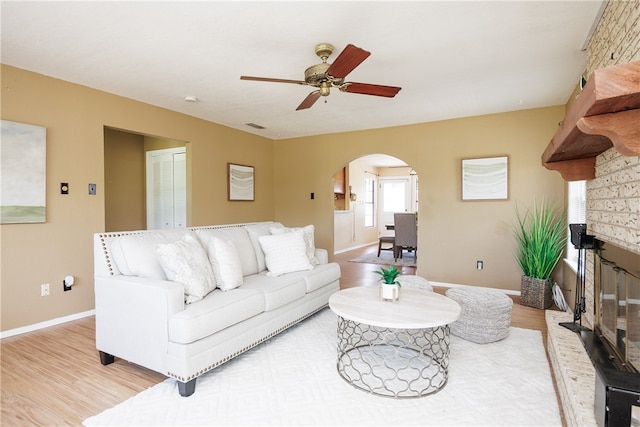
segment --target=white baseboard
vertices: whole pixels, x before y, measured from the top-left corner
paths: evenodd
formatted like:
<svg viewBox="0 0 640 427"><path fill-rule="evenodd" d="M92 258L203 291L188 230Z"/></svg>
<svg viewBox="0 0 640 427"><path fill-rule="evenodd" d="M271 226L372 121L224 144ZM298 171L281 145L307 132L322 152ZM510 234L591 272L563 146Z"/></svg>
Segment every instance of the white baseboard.
<svg viewBox="0 0 640 427"><path fill-rule="evenodd" d="M334 251L334 256L335 254L339 254L345 252L346 252L364 247L373 246L371 245L377 244L377 241L373 241L375 242L371 242L348 248L336 251Z"/></svg>
<svg viewBox="0 0 640 427"><path fill-rule="evenodd" d="M91 310L83 312L74 314L38 323L6 331L0 332L0 339L6 338L12 336L18 335L37 330L42 329L75 320L95 315L95 310Z"/></svg>

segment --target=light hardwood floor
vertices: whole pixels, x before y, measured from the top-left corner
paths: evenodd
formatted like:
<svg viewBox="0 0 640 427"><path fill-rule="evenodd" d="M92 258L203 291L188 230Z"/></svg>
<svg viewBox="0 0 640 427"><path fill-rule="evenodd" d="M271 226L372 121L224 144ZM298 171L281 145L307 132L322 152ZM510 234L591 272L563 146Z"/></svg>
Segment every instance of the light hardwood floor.
<svg viewBox="0 0 640 427"><path fill-rule="evenodd" d="M4 339L0 342L1 386L1 405L0 426L48 426L61 425L80 426L83 420L115 405L164 380L165 376L119 359L113 365L101 366L95 346L95 324L93 316L44 329ZM336 255L336 261L340 263L342 271L341 288L377 284L377 276L371 272L381 266L370 264L353 263L348 260L378 249L376 245ZM519 305L519 298L513 297L515 302L512 314L512 326L541 330L546 340L546 324L544 320L544 311ZM415 268L405 268L403 274L415 274ZM445 289L436 287L435 292L444 293Z"/></svg>

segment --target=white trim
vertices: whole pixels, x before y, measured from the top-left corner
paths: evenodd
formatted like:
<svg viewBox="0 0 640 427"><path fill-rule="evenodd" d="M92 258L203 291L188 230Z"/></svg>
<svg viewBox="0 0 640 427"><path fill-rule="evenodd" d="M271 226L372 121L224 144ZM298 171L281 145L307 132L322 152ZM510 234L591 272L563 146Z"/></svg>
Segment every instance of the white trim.
<svg viewBox="0 0 640 427"><path fill-rule="evenodd" d="M566 258L563 258L563 261L566 266L570 268L573 272L577 274L577 259L575 260L570 259Z"/></svg>
<svg viewBox="0 0 640 427"><path fill-rule="evenodd" d="M334 251L334 255L346 252L364 247L367 247L372 245L375 244L377 245L377 241L375 241L373 242L365 243L360 245L351 247L344 249L336 251Z"/></svg>
<svg viewBox="0 0 640 427"><path fill-rule="evenodd" d="M18 328L2 332L0 332L0 339L22 334L57 325L79 319L95 315L95 309L87 311L66 316Z"/></svg>
<svg viewBox="0 0 640 427"><path fill-rule="evenodd" d="M492 290L496 290L504 293L510 295L521 296L521 291L503 289L486 287L467 285L457 284L441 282L435 282L429 280L429 282L432 286L452 288L457 287L465 287Z"/></svg>

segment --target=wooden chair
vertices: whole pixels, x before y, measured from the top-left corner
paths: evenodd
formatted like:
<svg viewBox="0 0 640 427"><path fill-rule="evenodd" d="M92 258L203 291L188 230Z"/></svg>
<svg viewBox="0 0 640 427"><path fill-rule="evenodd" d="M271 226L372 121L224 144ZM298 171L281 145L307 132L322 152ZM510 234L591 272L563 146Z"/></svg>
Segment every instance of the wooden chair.
<svg viewBox="0 0 640 427"><path fill-rule="evenodd" d="M395 245L394 257L397 262L397 258L403 258L403 249L413 250L416 261L417 261L417 225L415 213L394 213Z"/></svg>
<svg viewBox="0 0 640 427"><path fill-rule="evenodd" d="M377 256L380 257L381 251L384 250L392 250L393 252L394 258L396 258L396 251L395 236L381 236L379 239L379 243L378 252ZM384 247L382 245L384 244L389 244L392 246L388 247Z"/></svg>

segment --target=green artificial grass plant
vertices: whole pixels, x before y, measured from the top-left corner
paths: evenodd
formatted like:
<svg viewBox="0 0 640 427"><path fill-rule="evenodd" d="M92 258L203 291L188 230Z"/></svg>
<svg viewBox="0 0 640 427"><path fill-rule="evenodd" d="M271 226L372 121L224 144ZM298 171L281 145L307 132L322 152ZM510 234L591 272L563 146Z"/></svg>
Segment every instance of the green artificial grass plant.
<svg viewBox="0 0 640 427"><path fill-rule="evenodd" d="M566 214L553 204L544 201L539 204L534 201L533 209L527 211L522 215L516 206L516 212L518 223L514 228L514 235L518 244L516 256L517 261L525 276L546 280L550 278L553 271L561 257L567 240L566 219Z"/></svg>
<svg viewBox="0 0 640 427"><path fill-rule="evenodd" d="M381 280L386 284L395 284L399 286L401 285L396 279L399 274L400 276L400 272L394 265L390 265L388 269L382 268L373 272L381 276L380 282Z"/></svg>

